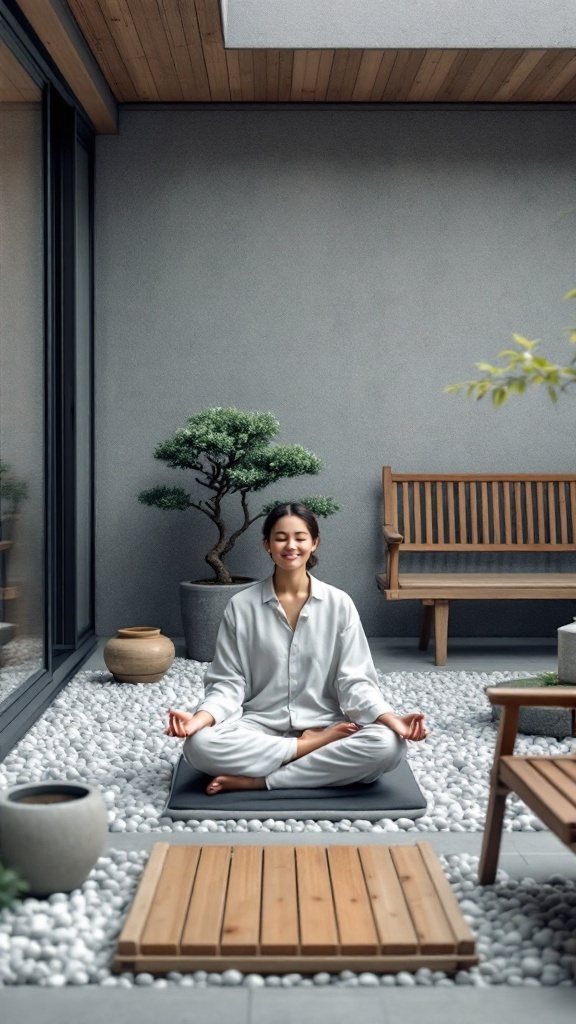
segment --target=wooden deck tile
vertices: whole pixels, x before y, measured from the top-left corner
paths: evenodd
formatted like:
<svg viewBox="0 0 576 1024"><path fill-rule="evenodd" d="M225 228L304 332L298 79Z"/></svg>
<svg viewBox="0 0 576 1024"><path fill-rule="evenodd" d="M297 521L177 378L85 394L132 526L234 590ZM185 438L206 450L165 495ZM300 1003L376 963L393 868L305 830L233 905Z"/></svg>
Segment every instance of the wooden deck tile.
<svg viewBox="0 0 576 1024"><path fill-rule="evenodd" d="M116 972L221 971L233 967L245 972L273 973L353 970L385 973L429 967L452 973L478 962L473 938L431 845L423 842L413 846L229 846L189 847L157 843L153 848L120 938L113 968Z"/></svg>
<svg viewBox="0 0 576 1024"><path fill-rule="evenodd" d="M338 951L338 937L326 847L296 847L298 905L298 913L300 925L301 951L303 955L335 955Z"/></svg>
<svg viewBox="0 0 576 1024"><path fill-rule="evenodd" d="M297 902L295 847L270 846L264 848L264 858L261 925L261 955L272 955L276 954L293 955L299 951L299 930Z"/></svg>

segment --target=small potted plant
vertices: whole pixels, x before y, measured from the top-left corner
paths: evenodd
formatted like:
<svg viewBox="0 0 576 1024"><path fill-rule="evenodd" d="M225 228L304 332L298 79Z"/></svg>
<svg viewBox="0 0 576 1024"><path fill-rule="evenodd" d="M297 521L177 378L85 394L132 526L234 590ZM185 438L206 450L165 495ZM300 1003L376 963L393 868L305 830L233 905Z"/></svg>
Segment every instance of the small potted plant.
<svg viewBox="0 0 576 1024"><path fill-rule="evenodd" d="M0 645L9 640L13 632L13 626L4 622L5 618L4 603L8 596L18 596L17 588L8 589L8 555L14 543L14 524L17 519L20 506L28 497L28 488L26 483L15 476L10 465L6 462L0 459L0 625Z"/></svg>
<svg viewBox="0 0 576 1024"><path fill-rule="evenodd" d="M204 489L203 496L193 497L182 487L159 486L140 492L139 501L147 505L169 510L195 509L209 518L217 530L216 541L204 557L214 574L212 579L181 583L181 604L184 632L189 657L202 662L213 659L217 631L225 605L236 591L255 582L251 577L232 576L225 560L238 540L253 523L267 514L278 502L270 502L253 514L249 509L247 497L283 479L320 473L322 460L301 446L272 443L272 439L279 433L280 425L274 416L267 412L245 412L232 408L211 408L193 416L167 440L158 444L153 455L171 467L191 470L197 485ZM339 505L330 497L299 498L316 516L327 516L338 510ZM224 499L237 494L241 516L239 525L232 531L224 517Z"/></svg>
<svg viewBox="0 0 576 1024"><path fill-rule="evenodd" d="M19 898L29 891L30 887L28 883L21 877L17 871L7 866L0 860L0 910L10 908L17 898Z"/></svg>

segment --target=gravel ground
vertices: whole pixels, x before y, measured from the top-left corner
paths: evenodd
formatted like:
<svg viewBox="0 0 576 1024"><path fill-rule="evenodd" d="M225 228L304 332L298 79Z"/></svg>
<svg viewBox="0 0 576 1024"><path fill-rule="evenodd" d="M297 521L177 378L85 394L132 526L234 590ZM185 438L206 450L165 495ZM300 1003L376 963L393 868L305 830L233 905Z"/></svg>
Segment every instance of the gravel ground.
<svg viewBox="0 0 576 1024"><path fill-rule="evenodd" d="M409 819L369 821L312 822L176 821L161 817L174 766L180 756L181 741L163 735L170 705L193 710L203 693L202 680L206 665L178 658L160 683L132 685L116 683L107 671L80 671L0 765L0 786L54 778L82 781L99 787L106 801L111 832L202 831L404 831L479 831L483 826L496 731L484 691L487 685L518 676L512 673L435 672L379 674L381 689L396 711L405 712L419 709L426 713L432 731L426 742L410 745L409 759L416 778L429 803L427 814L414 822ZM561 754L576 749L575 742L519 736L516 752ZM511 796L504 828L525 831L542 829L540 821L518 800Z"/></svg>
<svg viewBox="0 0 576 1024"><path fill-rule="evenodd" d="M202 695L203 665L178 658L159 685L125 685L115 683L107 671L82 671L73 679L0 766L0 786L54 778L85 781L98 787L106 800L111 832L227 831L366 831L478 831L483 825L495 732L484 687L519 675L511 673L426 672L380 675L381 690L398 711L423 710L432 730L426 742L412 745L408 756L415 775L429 802L427 815L419 820L314 822L276 821L173 822L161 816L174 765L180 756L181 743L163 735L169 705L193 710ZM440 857L478 942L481 965L449 979L443 973L426 970L379 976L369 973L267 976L200 972L154 979L148 974L114 976L109 972L116 941L148 854L113 850L101 858L83 886L69 895L55 894L47 900L26 899L0 914L0 984L151 986L156 987L222 985L268 986L379 985L572 985L572 963L576 950L576 884L560 876L552 876L546 885L510 880L500 871L495 886L476 886L477 857L466 855ZM520 736L516 750L523 753L569 753L575 742ZM544 827L518 800L510 799L505 828L526 831Z"/></svg>
<svg viewBox="0 0 576 1024"><path fill-rule="evenodd" d="M124 987L136 985L163 988L178 986L358 986L397 985L401 986L506 985L542 986L573 985L572 964L576 951L576 883L556 874L544 886L527 877L518 883L499 871L495 885L484 887L476 886L477 856L457 855L439 858L459 900L463 913L476 936L480 964L449 979L443 972L422 968L418 971L384 975L346 971L333 975L323 972L309 978L295 973L278 976L245 975L234 969L219 974L202 971L184 975L174 972L157 979L146 973L112 975L110 969L118 936L149 854L114 850L99 859L84 886L68 895L57 893L45 900L29 898L0 913L0 985L35 984L48 987L93 984Z"/></svg>

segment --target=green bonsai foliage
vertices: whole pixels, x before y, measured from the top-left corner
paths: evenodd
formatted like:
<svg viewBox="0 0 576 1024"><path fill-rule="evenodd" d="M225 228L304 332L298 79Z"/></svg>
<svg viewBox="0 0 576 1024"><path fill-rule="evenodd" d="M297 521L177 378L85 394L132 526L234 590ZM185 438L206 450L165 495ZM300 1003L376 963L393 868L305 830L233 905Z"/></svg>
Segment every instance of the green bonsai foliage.
<svg viewBox="0 0 576 1024"><path fill-rule="evenodd" d="M527 339L518 333L513 335L517 348L500 351L498 358L504 359L504 365L498 367L485 362L477 362L474 367L482 372L479 378L458 383L447 386L444 391L453 393L465 390L466 396L480 399L487 394L491 394L493 404L498 407L504 404L511 395L524 393L529 386L543 386L552 402L557 402L559 395L576 384L576 354L565 367L554 363L538 352L540 341ZM576 346L576 326L568 329L570 342ZM576 299L576 287L566 294L565 299Z"/></svg>
<svg viewBox="0 0 576 1024"><path fill-rule="evenodd" d="M29 891L30 886L15 870L5 866L0 860L0 909L9 908L18 897Z"/></svg>
<svg viewBox="0 0 576 1024"><path fill-rule="evenodd" d="M306 475L317 475L324 466L319 458L299 445L282 445L271 442L280 430L280 424L271 413L242 412L233 408L212 408L190 417L184 427L177 430L171 438L158 444L153 455L172 468L187 469L194 473L195 482L210 493L195 501L184 488L160 486L142 491L137 499L144 504L168 510L185 510L193 508L205 514L217 527L218 541L204 557L213 570L218 584L230 584L233 580L224 561L238 539L254 522L267 514L278 502L269 503L253 516L248 508L248 494L262 490L280 480ZM238 494L242 513L242 523L234 532L230 532L223 518L223 499L232 494ZM298 499L316 515L326 517L340 508L332 497L318 497Z"/></svg>

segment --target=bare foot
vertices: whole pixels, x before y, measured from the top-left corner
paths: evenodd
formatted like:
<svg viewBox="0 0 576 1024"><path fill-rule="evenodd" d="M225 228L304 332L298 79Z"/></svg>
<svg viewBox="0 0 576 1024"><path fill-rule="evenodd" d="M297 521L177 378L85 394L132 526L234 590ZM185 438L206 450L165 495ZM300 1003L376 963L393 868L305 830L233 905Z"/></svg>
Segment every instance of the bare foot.
<svg viewBox="0 0 576 1024"><path fill-rule="evenodd" d="M219 775L213 779L206 789L207 795L213 795L221 792L238 790L261 789L266 788L265 778L258 778L227 775Z"/></svg>
<svg viewBox="0 0 576 1024"><path fill-rule="evenodd" d="M305 755L318 748L328 744L347 737L353 734L359 730L359 726L349 722L342 722L326 728L311 728L303 731L297 742L297 752L295 756L292 760L296 760Z"/></svg>

